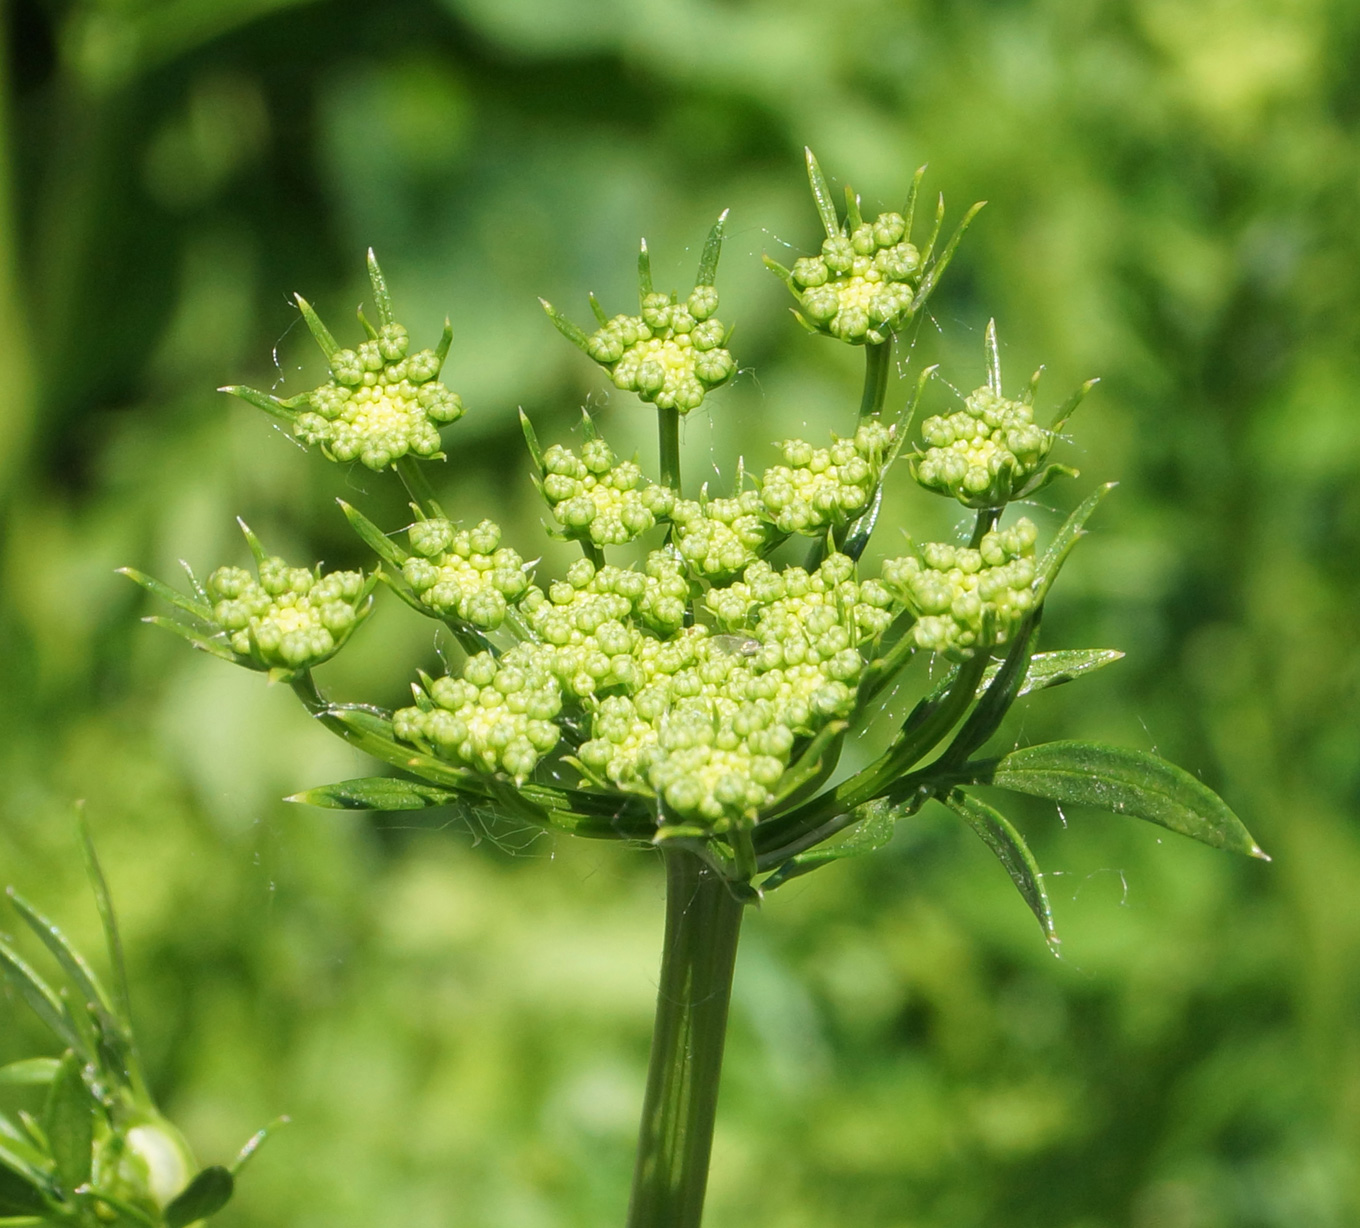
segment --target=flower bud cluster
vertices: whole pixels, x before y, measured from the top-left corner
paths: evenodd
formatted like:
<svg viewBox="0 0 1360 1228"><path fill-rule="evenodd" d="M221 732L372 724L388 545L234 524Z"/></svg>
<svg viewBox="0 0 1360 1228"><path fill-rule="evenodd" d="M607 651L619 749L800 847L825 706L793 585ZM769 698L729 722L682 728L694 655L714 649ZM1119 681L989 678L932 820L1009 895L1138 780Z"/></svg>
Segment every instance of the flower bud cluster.
<svg viewBox="0 0 1360 1228"><path fill-rule="evenodd" d="M773 791L788 764L796 740L850 714L864 662L859 647L879 633L891 618L892 595L877 581L856 582L852 560L833 554L811 575L797 567L779 574L762 561L750 566L741 582L709 592L706 603L722 627L745 628L744 632L712 634L703 625L686 628L668 642L643 637L637 648L641 685L628 694L610 695L598 705L589 741L578 752L586 768L618 785L654 791L674 817L720 829L749 824L774 797Z"/></svg>
<svg viewBox="0 0 1360 1228"><path fill-rule="evenodd" d="M669 517L676 527L675 546L694 575L707 578L727 577L739 573L756 559L761 549L770 542L772 534L760 492L747 490L734 497L676 501Z"/></svg>
<svg viewBox="0 0 1360 1228"><path fill-rule="evenodd" d="M691 591L679 562L669 550L650 553L644 571L608 565L597 568L587 559L576 560L564 580L550 585L547 592L533 587L520 607L527 627L541 641L539 652L566 692L582 700L610 687L637 688L644 678L637 660L645 651L643 629L665 638L680 631L684 622Z"/></svg>
<svg viewBox="0 0 1360 1228"><path fill-rule="evenodd" d="M867 506L882 470L883 460L893 438L891 429L874 420L861 425L852 440L834 436L831 448L816 448L802 440L787 440L779 445L786 464L767 469L760 480L761 501L766 512L781 532L819 536L829 525L840 525Z"/></svg>
<svg viewBox="0 0 1360 1228"><path fill-rule="evenodd" d="M458 420L465 411L460 397L437 380L442 360L433 349L410 353L407 329L391 322L355 350L338 349L330 356L332 379L306 396L305 409L294 419L293 430L302 441L320 445L327 457L340 462L360 461L370 469L380 470L409 453L428 458L441 454L438 427Z"/></svg>
<svg viewBox="0 0 1360 1228"><path fill-rule="evenodd" d="M639 316L617 315L588 338L587 353L607 369L615 385L663 408L686 413L700 406L707 392L729 380L736 371L735 361L725 346L728 329L713 316L719 302L715 287L699 284L682 304L674 295L644 293Z"/></svg>
<svg viewBox="0 0 1360 1228"><path fill-rule="evenodd" d="M284 559L264 558L258 566L258 581L241 567L220 567L209 576L205 587L212 604L212 619L218 630L225 634L232 650L264 667L297 670L309 668L333 656L368 613L371 586L361 572L339 571L326 574L289 566Z"/></svg>
<svg viewBox="0 0 1360 1228"><path fill-rule="evenodd" d="M882 575L884 583L918 619L912 630L917 646L959 660L970 658L977 650L1008 642L1017 625L1036 605L1035 524L1023 517L1008 529L986 533L977 549L930 542L920 547L918 555L884 561Z"/></svg>
<svg viewBox="0 0 1360 1228"><path fill-rule="evenodd" d="M854 344L881 343L911 315L921 271L921 254L906 238L906 221L900 213L889 212L826 239L818 256L799 258L790 272L790 286L800 303L800 314L812 329Z"/></svg>
<svg viewBox="0 0 1360 1228"><path fill-rule="evenodd" d="M1033 405L1027 400L1008 400L986 385L968 395L963 409L947 415L929 417L922 425L923 450L909 458L913 475L921 486L955 498L970 508L1003 507L1033 477L1048 456L1055 438L1054 433L1033 423Z"/></svg>
<svg viewBox="0 0 1360 1228"><path fill-rule="evenodd" d="M470 530L458 528L444 518L418 520L410 529L408 536L413 553L402 565L402 576L424 605L441 616L454 616L479 629L494 630L503 623L508 607L521 601L531 589L523 559L512 548L500 546L501 530L496 524L486 519Z"/></svg>
<svg viewBox="0 0 1360 1228"><path fill-rule="evenodd" d="M569 538L590 541L597 547L626 544L655 526L658 519L669 516L676 499L669 487L646 482L637 463L620 461L602 438L586 440L579 455L560 445L553 445L543 455L542 491L556 520Z"/></svg>
<svg viewBox="0 0 1360 1228"><path fill-rule="evenodd" d="M392 716L395 736L407 741L427 745L442 757L482 772L502 772L523 783L544 755L555 749L561 733L555 721L563 705L559 682L530 645L517 645L498 660L489 651L470 657L457 678L451 675L434 680L417 698L417 706L399 710Z"/></svg>

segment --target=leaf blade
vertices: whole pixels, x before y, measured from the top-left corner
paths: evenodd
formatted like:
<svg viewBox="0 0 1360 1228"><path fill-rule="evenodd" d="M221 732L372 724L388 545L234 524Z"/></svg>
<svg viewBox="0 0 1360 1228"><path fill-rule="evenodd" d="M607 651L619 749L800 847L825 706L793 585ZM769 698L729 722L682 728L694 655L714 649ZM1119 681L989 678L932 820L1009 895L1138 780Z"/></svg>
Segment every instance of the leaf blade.
<svg viewBox="0 0 1360 1228"><path fill-rule="evenodd" d="M1059 802L1085 804L1143 819L1206 844L1263 860L1270 860L1236 815L1218 795L1184 769L1145 752L1078 741L1059 741L1020 749L988 764L982 782Z"/></svg>
<svg viewBox="0 0 1360 1228"><path fill-rule="evenodd" d="M43 1126L54 1162L57 1178L65 1195L70 1199L74 1197L74 1191L89 1180L91 1172L95 1102L82 1077L80 1061L73 1052L68 1051L51 1085L43 1117Z"/></svg>
<svg viewBox="0 0 1360 1228"><path fill-rule="evenodd" d="M998 810L959 789L954 789L940 799L953 812L963 818L999 860L1027 905L1038 921L1051 948L1055 948L1060 941L1054 926L1051 907L1042 879L1042 872L1020 833Z"/></svg>
<svg viewBox="0 0 1360 1228"><path fill-rule="evenodd" d="M287 797L285 801L336 810L387 811L419 810L447 804L460 800L455 792L394 777L370 777L353 779L315 788Z"/></svg>
<svg viewBox="0 0 1360 1228"><path fill-rule="evenodd" d="M183 1191L165 1207L163 1214L167 1228L182 1228L199 1220L206 1219L220 1211L230 1200L234 1192L235 1179L227 1168L220 1166L211 1166L200 1171Z"/></svg>

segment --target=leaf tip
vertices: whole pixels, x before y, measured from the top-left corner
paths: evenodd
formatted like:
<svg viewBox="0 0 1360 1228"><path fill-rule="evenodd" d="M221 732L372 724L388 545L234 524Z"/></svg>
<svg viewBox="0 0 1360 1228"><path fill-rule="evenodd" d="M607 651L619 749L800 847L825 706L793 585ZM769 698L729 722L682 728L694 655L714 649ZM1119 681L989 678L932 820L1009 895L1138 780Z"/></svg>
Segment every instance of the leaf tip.
<svg viewBox="0 0 1360 1228"><path fill-rule="evenodd" d="M1268 863L1273 861L1273 858L1269 855L1257 844L1253 841L1248 853L1249 856Z"/></svg>

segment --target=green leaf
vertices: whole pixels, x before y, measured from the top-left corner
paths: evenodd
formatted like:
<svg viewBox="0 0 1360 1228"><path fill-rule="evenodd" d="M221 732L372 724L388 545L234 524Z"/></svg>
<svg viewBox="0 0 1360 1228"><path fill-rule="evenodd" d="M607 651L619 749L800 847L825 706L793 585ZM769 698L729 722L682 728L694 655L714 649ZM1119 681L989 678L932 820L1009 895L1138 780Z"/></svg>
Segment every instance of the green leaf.
<svg viewBox="0 0 1360 1228"><path fill-rule="evenodd" d="M1076 478L1080 476L1080 471L1073 467L1057 463L1050 463L1033 475L1020 489L1015 491L1010 498L1015 501L1028 498L1042 490L1060 478Z"/></svg>
<svg viewBox="0 0 1360 1228"><path fill-rule="evenodd" d="M776 274L795 294L799 292L792 279L792 274L790 270L767 255L763 255L762 260L766 268Z"/></svg>
<svg viewBox="0 0 1360 1228"><path fill-rule="evenodd" d="M240 656L219 640L207 637L197 630L168 617L154 615L146 617L141 621L174 633L187 641L194 647L209 654L231 663L255 667L249 659Z"/></svg>
<svg viewBox="0 0 1360 1228"><path fill-rule="evenodd" d="M68 1046L74 1048L82 1048L80 1039L66 1016L59 998L43 979L7 943L0 939L0 971L44 1023Z"/></svg>
<svg viewBox="0 0 1360 1228"><path fill-rule="evenodd" d="M915 207L919 196L920 185L927 169L926 165L921 165L914 173L912 181L904 207L902 212L905 220L905 230L904 239L909 242L914 222Z"/></svg>
<svg viewBox="0 0 1360 1228"><path fill-rule="evenodd" d="M818 162L810 148L805 148L805 154L809 181L819 214L828 238L836 237L841 231L841 226L832 194Z"/></svg>
<svg viewBox="0 0 1360 1228"><path fill-rule="evenodd" d="M1085 535L1085 524L1103 499L1118 483L1110 482L1104 484L1091 493L1068 518L1040 560L1034 585L1037 601L1042 602L1058 572L1078 540Z"/></svg>
<svg viewBox="0 0 1360 1228"><path fill-rule="evenodd" d="M80 1058L68 1051L50 1088L43 1116L43 1125L55 1165L56 1175L67 1198L74 1197L74 1191L90 1179L96 1101L82 1078Z"/></svg>
<svg viewBox="0 0 1360 1228"><path fill-rule="evenodd" d="M981 201L975 203L966 213L947 243L943 251L922 280L912 305L912 315L921 309L946 271L964 235L974 219L987 202ZM922 254L923 263L929 261L935 240L935 233L931 238ZM936 234L943 217L943 198L941 197L936 220Z"/></svg>
<svg viewBox="0 0 1360 1228"><path fill-rule="evenodd" d="M343 500L337 500L343 513L358 536L381 558L399 569L410 556L377 526L359 511Z"/></svg>
<svg viewBox="0 0 1360 1228"><path fill-rule="evenodd" d="M762 891L771 891L791 880L838 860L875 851L887 845L891 839L903 808L878 798L859 808L865 816L846 829L844 835L816 848L794 856L777 867L760 885Z"/></svg>
<svg viewBox="0 0 1360 1228"><path fill-rule="evenodd" d="M329 359L341 348L309 303L299 294L294 294L295 300L313 337L325 355Z"/></svg>
<svg viewBox="0 0 1360 1228"><path fill-rule="evenodd" d="M286 801L333 809L378 811L418 810L447 804L458 799L454 792L393 777L374 777L349 780L313 789L287 797Z"/></svg>
<svg viewBox="0 0 1360 1228"><path fill-rule="evenodd" d="M547 300L540 298L540 302L544 310L560 333L589 356L589 338L580 328L555 309Z"/></svg>
<svg viewBox="0 0 1360 1228"><path fill-rule="evenodd" d="M530 454L536 467L540 472L544 471L543 451L531 422L524 410L520 407L519 416L522 432Z"/></svg>
<svg viewBox="0 0 1360 1228"><path fill-rule="evenodd" d="M3 1152L0 1152L0 1216L11 1217L43 1216L47 1209L41 1186L8 1166L4 1160ZM43 1223L42 1218L34 1219L15 1219L15 1223ZM7 1219L0 1219L0 1224L6 1223Z"/></svg>
<svg viewBox="0 0 1360 1228"><path fill-rule="evenodd" d="M94 846L82 803L77 803L76 815L82 858L100 919L113 974L116 1014L130 1037L131 1021L130 997L123 948L111 894Z"/></svg>
<svg viewBox="0 0 1360 1228"><path fill-rule="evenodd" d="M234 1178L229 1170L221 1166L211 1166L200 1171L184 1190L164 1208L163 1216L167 1228L182 1228L199 1220L206 1219L218 1212L229 1202L234 1191Z"/></svg>
<svg viewBox="0 0 1360 1228"><path fill-rule="evenodd" d="M1050 429L1056 433L1062 430L1066 423L1093 387L1100 382L1098 377L1085 381L1068 399L1059 409Z"/></svg>
<svg viewBox="0 0 1360 1228"><path fill-rule="evenodd" d="M296 413L293 407L266 393L244 386L221 386L217 391L233 396L246 402L285 422L291 424L295 421Z"/></svg>
<svg viewBox="0 0 1360 1228"><path fill-rule="evenodd" d="M712 286L715 280L724 234L725 224L729 210L724 210L710 231L703 248L695 284L697 286Z"/></svg>
<svg viewBox="0 0 1360 1228"><path fill-rule="evenodd" d="M446 316L440 338L434 349L438 365L438 370L442 370L453 340L453 331L450 319Z"/></svg>
<svg viewBox="0 0 1360 1228"><path fill-rule="evenodd" d="M33 1058L14 1062L0 1068L0 1084L17 1085L44 1085L51 1082L61 1064L55 1058Z"/></svg>
<svg viewBox="0 0 1360 1228"><path fill-rule="evenodd" d="M1056 947L1059 941L1054 926L1051 908L1042 880L1042 873L1022 836L1000 812L980 800L955 789L940 800L968 823L997 857L1040 924L1051 947Z"/></svg>
<svg viewBox="0 0 1360 1228"><path fill-rule="evenodd" d="M45 1173L50 1169L50 1159L35 1145L30 1136L4 1116L0 1114L0 1170L6 1169L34 1186L45 1189L50 1187Z"/></svg>
<svg viewBox="0 0 1360 1228"><path fill-rule="evenodd" d="M1269 860L1242 823L1221 798L1190 773L1158 757L1144 752L1079 741L1059 741L1021 749L985 765L975 778L983 783L1064 803L1086 804L1150 821L1214 847Z"/></svg>
<svg viewBox="0 0 1360 1228"><path fill-rule="evenodd" d="M652 273L649 252L646 239L642 237L640 244L638 263L638 274L640 298L644 297L654 292Z"/></svg>
<svg viewBox="0 0 1360 1228"><path fill-rule="evenodd" d="M16 910L56 959L79 992L83 1003L99 1004L112 1013L113 1006L93 971L83 957L72 946L58 927L25 900L12 887L6 892Z"/></svg>
<svg viewBox="0 0 1360 1228"><path fill-rule="evenodd" d="M995 319L991 318L988 322L985 333L984 346L987 362L988 387L992 393L999 397L1003 395L999 347Z"/></svg>
<svg viewBox="0 0 1360 1228"><path fill-rule="evenodd" d="M116 573L127 577L151 593L181 610L200 619L211 622L213 615L211 607L193 599L164 583L133 568L126 567L116 569Z"/></svg>
<svg viewBox="0 0 1360 1228"><path fill-rule="evenodd" d="M1031 659L1022 684L1016 698L1047 688L1067 683L1123 658L1124 652L1111 649L1087 649L1083 650L1063 650L1035 654ZM989 685L1001 667L1001 662L993 662L982 679L982 689Z"/></svg>
<svg viewBox="0 0 1360 1228"><path fill-rule="evenodd" d="M367 250L367 266L374 297L374 301L380 322L384 325L391 325L394 321L391 299L387 284L372 247Z"/></svg>
<svg viewBox="0 0 1360 1228"><path fill-rule="evenodd" d="M258 1150L261 1145L279 1129L292 1123L290 1117L284 1115L277 1118L267 1126L259 1130L247 1141L231 1164L228 1170L233 1177L237 1176Z"/></svg>

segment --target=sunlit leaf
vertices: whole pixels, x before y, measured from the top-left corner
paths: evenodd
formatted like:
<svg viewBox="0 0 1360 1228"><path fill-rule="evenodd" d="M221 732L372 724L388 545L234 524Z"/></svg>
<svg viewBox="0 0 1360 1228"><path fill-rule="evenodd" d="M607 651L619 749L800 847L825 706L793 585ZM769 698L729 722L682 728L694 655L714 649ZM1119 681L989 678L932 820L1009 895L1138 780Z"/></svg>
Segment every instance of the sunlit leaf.
<svg viewBox="0 0 1360 1228"><path fill-rule="evenodd" d="M1083 803L1150 821L1209 845L1269 860L1232 810L1214 792L1187 771L1146 752L1076 741L1061 741L1023 748L983 766L976 779L996 786L1065 803Z"/></svg>
<svg viewBox="0 0 1360 1228"><path fill-rule="evenodd" d="M1112 649L1085 649L1081 650L1063 650L1033 654L1016 698L1050 687L1061 685L1088 674L1124 657L1124 652ZM993 662L983 677L980 691L990 685L1001 666L1001 662Z"/></svg>
<svg viewBox="0 0 1360 1228"><path fill-rule="evenodd" d="M286 801L333 809L376 811L418 810L447 804L457 799L457 794L447 790L394 777L375 777L350 780L311 789L288 797Z"/></svg>

